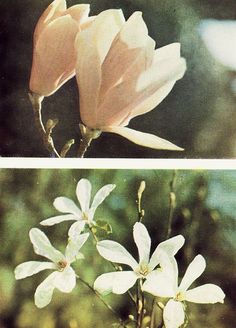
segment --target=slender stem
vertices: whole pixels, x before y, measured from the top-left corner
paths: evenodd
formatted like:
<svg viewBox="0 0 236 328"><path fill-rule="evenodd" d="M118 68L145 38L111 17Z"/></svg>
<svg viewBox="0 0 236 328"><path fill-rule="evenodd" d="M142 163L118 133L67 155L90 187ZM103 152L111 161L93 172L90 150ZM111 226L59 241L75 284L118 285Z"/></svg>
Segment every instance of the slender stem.
<svg viewBox="0 0 236 328"><path fill-rule="evenodd" d="M155 328L155 325L154 327L155 323L155 313L154 309L155 305L155 296L153 299L152 306L151 315L150 328Z"/></svg>
<svg viewBox="0 0 236 328"><path fill-rule="evenodd" d="M124 322L120 318L118 313L108 304L94 288L88 283L83 279L80 276L76 275L77 279L79 280L91 290L100 300L106 307L106 308L114 314L118 319L120 323L123 327L127 327Z"/></svg>
<svg viewBox="0 0 236 328"><path fill-rule="evenodd" d="M157 302L157 298L155 297L154 296L152 306L151 319L150 328L162 328L164 325L163 316L162 316L160 324L159 323L158 327L156 326L155 313L155 307L158 307L163 313L164 306L161 302Z"/></svg>
<svg viewBox="0 0 236 328"><path fill-rule="evenodd" d="M78 151L78 155L76 155L80 158L83 158L87 150L90 145L92 140L94 139L92 138L86 138L85 136L81 138L79 147Z"/></svg>
<svg viewBox="0 0 236 328"><path fill-rule="evenodd" d="M89 229L96 243L99 241L99 240L94 232L92 228L92 226L93 225L89 224Z"/></svg>
<svg viewBox="0 0 236 328"><path fill-rule="evenodd" d="M167 233L166 237L167 239L170 237L172 229L172 223L174 211L176 203L175 186L177 174L177 172L175 169L173 172L172 178L170 182L170 186L169 201L169 213L168 218Z"/></svg>
<svg viewBox="0 0 236 328"><path fill-rule="evenodd" d="M44 145L49 152L54 154L57 157L61 157L55 148L53 140L51 135L53 127L57 124L56 123L47 131L44 126L42 119L42 106L43 96L38 95L34 93L29 93L29 97L32 104L33 110L34 112L35 124L43 141Z"/></svg>
<svg viewBox="0 0 236 328"><path fill-rule="evenodd" d="M138 283L137 284L137 315L136 328L141 328L142 326L143 319L144 315L144 295L142 289L142 279L139 279Z"/></svg>

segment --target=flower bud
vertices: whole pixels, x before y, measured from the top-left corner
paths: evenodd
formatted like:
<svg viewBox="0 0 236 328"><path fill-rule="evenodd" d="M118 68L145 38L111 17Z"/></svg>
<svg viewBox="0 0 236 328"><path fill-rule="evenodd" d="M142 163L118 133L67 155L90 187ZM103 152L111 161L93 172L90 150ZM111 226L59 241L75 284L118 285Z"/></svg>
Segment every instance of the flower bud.
<svg viewBox="0 0 236 328"><path fill-rule="evenodd" d="M77 34L81 29L81 25L86 23L88 19L89 9L89 5L85 4L73 6L67 9L65 0L54 0L44 12L37 23L34 34L33 57L30 81L30 89L32 92L41 96L48 96L52 94L64 84L68 80L75 75L75 69L76 55L74 47L74 42Z"/></svg>

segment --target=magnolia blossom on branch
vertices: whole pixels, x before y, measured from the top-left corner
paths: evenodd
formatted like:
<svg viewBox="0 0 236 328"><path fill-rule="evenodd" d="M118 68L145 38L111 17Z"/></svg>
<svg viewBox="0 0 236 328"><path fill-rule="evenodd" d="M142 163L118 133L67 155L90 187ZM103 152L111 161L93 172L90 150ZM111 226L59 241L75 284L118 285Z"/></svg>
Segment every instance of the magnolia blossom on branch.
<svg viewBox="0 0 236 328"><path fill-rule="evenodd" d="M122 294L132 287L138 279L146 279L158 265L162 266L162 259L167 256L172 258L184 244L184 237L180 235L171 238L159 244L156 248L151 257L150 258L151 240L146 228L142 223L138 222L134 224L133 235L136 246L137 245L139 256L139 262L137 262L129 252L120 244L114 241L104 240L97 243L97 249L101 256L105 258L105 259L114 263L118 263L127 265L131 267L133 271L125 271L111 272L100 275L94 282L94 289L104 295L112 292L116 294Z"/></svg>
<svg viewBox="0 0 236 328"><path fill-rule="evenodd" d="M78 56L77 58L76 73L80 96L80 111L82 122L90 132L94 131L111 132L121 135L135 143L140 145L157 149L183 150L168 141L148 133L143 133L126 127L131 119L139 115L145 114L153 109L166 97L173 87L176 81L182 77L186 69L186 64L184 59L180 57L180 43L174 43L155 50L155 42L148 34L148 30L140 12L135 12L126 22L121 10L111 10L102 11L94 20L90 26L77 35L75 45Z"/></svg>
<svg viewBox="0 0 236 328"><path fill-rule="evenodd" d="M205 269L206 265L205 259L201 255L197 255L188 267L180 285L178 287L178 268L176 260L172 258L171 262L167 257L165 263L162 267L162 270L153 271L147 278L143 286L143 290L160 297L166 297L171 298L166 305L163 312L164 323L166 328L177 328L184 324L185 318L185 310L184 301L205 304L209 303L213 304L218 302L223 303L224 301L225 295L221 288L214 284L206 284L192 289L188 289L196 279L202 274Z"/></svg>
<svg viewBox="0 0 236 328"><path fill-rule="evenodd" d="M53 247L45 234L40 229L34 228L30 230L29 236L34 248L35 253L48 258L52 262L29 261L18 265L15 270L15 279L22 279L47 269L56 270L48 276L37 288L35 294L35 303L37 307L42 308L49 304L52 298L53 292L55 288L59 289L61 292L68 293L72 291L76 284L76 275L74 271L70 266L76 259L81 257L79 251L88 238L89 233L85 233L77 236L76 240L70 241L68 244L64 255Z"/></svg>
<svg viewBox="0 0 236 328"><path fill-rule="evenodd" d="M74 42L77 34L81 29L82 24L86 24L90 19L88 16L90 8L88 4L76 5L67 9L65 0L54 0L44 12L37 23L34 34L33 59L30 80L30 91L41 96L48 96L52 94L68 80L75 75L76 53L74 47Z"/></svg>
<svg viewBox="0 0 236 328"><path fill-rule="evenodd" d="M93 222L94 215L97 208L105 199L111 192L116 186L113 184L109 184L102 187L95 195L91 204L91 193L92 187L90 181L87 179L82 179L77 183L76 192L77 198L80 205L80 208L70 199L66 197L57 197L53 204L56 209L61 212L66 214L61 215L49 218L40 222L41 225L50 226L65 221L75 220L76 221L70 228L68 233L70 238L72 239L76 238L77 234L81 232L86 224L90 226Z"/></svg>

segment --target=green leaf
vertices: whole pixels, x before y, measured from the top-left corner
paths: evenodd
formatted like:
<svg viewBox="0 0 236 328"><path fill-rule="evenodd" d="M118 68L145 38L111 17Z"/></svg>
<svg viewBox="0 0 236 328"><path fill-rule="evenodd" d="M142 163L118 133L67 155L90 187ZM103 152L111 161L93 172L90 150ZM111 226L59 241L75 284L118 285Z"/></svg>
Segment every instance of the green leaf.
<svg viewBox="0 0 236 328"><path fill-rule="evenodd" d="M107 222L103 220L96 220L92 228L94 234L98 237L105 237L110 234L112 233L112 229L111 225Z"/></svg>

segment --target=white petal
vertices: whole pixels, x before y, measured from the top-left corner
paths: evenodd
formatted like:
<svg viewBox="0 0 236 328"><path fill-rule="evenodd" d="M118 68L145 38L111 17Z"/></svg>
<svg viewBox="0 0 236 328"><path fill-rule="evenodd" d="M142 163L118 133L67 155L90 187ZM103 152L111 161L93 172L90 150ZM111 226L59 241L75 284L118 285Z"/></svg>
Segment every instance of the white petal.
<svg viewBox="0 0 236 328"><path fill-rule="evenodd" d="M185 296L185 300L191 302L204 304L205 303L209 303L213 304L218 302L223 303L224 303L225 294L224 293L222 289L218 286L214 284L206 284L201 286L200 286L190 290L186 291Z"/></svg>
<svg viewBox="0 0 236 328"><path fill-rule="evenodd" d="M97 208L105 199L111 192L111 191L117 186L113 184L110 184L103 186L96 194L93 200L89 213L89 217L92 221L95 212Z"/></svg>
<svg viewBox="0 0 236 328"><path fill-rule="evenodd" d="M18 279L22 279L37 273L46 269L56 269L56 265L54 263L50 262L43 262L33 261L29 261L21 264L16 267L14 272L15 274L15 278Z"/></svg>
<svg viewBox="0 0 236 328"><path fill-rule="evenodd" d="M52 272L37 288L34 297L35 301L35 305L39 308L42 308L48 305L50 302L52 298L53 293L55 286L54 288L54 284L55 274L58 272Z"/></svg>
<svg viewBox="0 0 236 328"><path fill-rule="evenodd" d="M138 277L133 271L119 271L121 272L116 272L106 273L101 275L95 280L94 285L94 289L98 291L100 294L105 295L110 294L108 293L122 294L124 293L134 285Z"/></svg>
<svg viewBox="0 0 236 328"><path fill-rule="evenodd" d="M171 256L163 252L163 253L160 258L160 266L163 273L166 276L170 283L175 294L177 293L178 287L178 267L177 262L174 256Z"/></svg>
<svg viewBox="0 0 236 328"><path fill-rule="evenodd" d="M185 240L183 236L182 235L178 235L176 236L171 238L165 241L160 243L157 247L153 253L149 264L150 268L154 269L160 262L161 257L163 253L163 252L169 256L170 257L174 257L174 256L183 245Z"/></svg>
<svg viewBox="0 0 236 328"><path fill-rule="evenodd" d="M126 264L129 265L134 271L138 266L138 264L129 252L120 244L114 241L106 240L104 240L97 243L97 249L99 253L99 254L109 261L116 263Z"/></svg>
<svg viewBox="0 0 236 328"><path fill-rule="evenodd" d="M76 189L76 194L81 207L82 212L87 213L88 213L90 203L91 193L91 189L92 189L90 181L86 179L81 179L78 183Z"/></svg>
<svg viewBox="0 0 236 328"><path fill-rule="evenodd" d="M118 126L108 126L106 127L101 127L101 130L105 132L110 132L118 134L139 145L155 149L172 150L178 151L182 151L183 149L166 140L151 134L138 131L126 127Z"/></svg>
<svg viewBox="0 0 236 328"><path fill-rule="evenodd" d="M177 302L173 300L169 300L166 305L163 312L163 316L165 327L166 328L177 328L181 326L184 322L185 315L183 307L183 305L181 302Z"/></svg>
<svg viewBox="0 0 236 328"><path fill-rule="evenodd" d="M162 269L160 269L153 271L147 275L146 280L143 285L142 289L147 292L150 293L155 296L164 297L174 297L175 295L175 286L173 286L173 282L168 275L164 274L166 273L160 270Z"/></svg>
<svg viewBox="0 0 236 328"><path fill-rule="evenodd" d="M184 291L186 291L197 278L202 274L206 267L206 262L202 255L197 255L194 259L189 265L187 269L179 287L179 290Z"/></svg>
<svg viewBox="0 0 236 328"><path fill-rule="evenodd" d="M134 240L137 246L139 255L139 263L143 263L148 264L149 260L150 251L151 245L151 241L150 237L146 228L142 223L138 222L136 222L133 229L133 234Z"/></svg>
<svg viewBox="0 0 236 328"><path fill-rule="evenodd" d="M54 201L53 206L59 211L63 213L69 213L73 214L77 217L81 217L82 215L80 210L72 200L66 197L57 197Z"/></svg>
<svg viewBox="0 0 236 328"><path fill-rule="evenodd" d="M51 217L40 222L40 224L46 226L50 226L66 221L73 220L77 220L77 217L75 215L71 214L64 214L66 215L61 215L53 217Z"/></svg>
<svg viewBox="0 0 236 328"><path fill-rule="evenodd" d="M68 293L72 291L76 284L76 276L74 271L71 267L67 267L61 272L56 272L55 275L54 284L55 288L59 289L61 292Z"/></svg>
<svg viewBox="0 0 236 328"><path fill-rule="evenodd" d="M36 254L43 256L49 259L54 262L54 263L64 259L64 255L53 247L46 235L39 229L37 228L32 228L29 233L30 239L33 245L34 250Z"/></svg>
<svg viewBox="0 0 236 328"><path fill-rule="evenodd" d="M68 232L68 235L71 240L76 240L78 236L83 230L86 223L84 220L80 220L72 224Z"/></svg>
<svg viewBox="0 0 236 328"><path fill-rule="evenodd" d="M85 233L78 236L77 236L73 239L69 240L68 245L67 244L65 255L68 262L71 263L76 260L79 253L79 251L84 244L87 240L89 236L89 233Z"/></svg>

